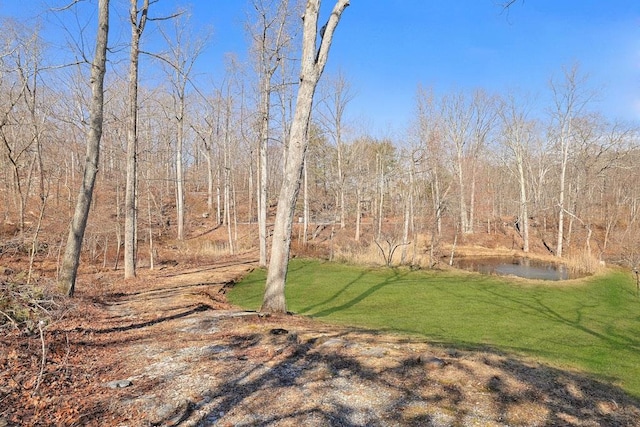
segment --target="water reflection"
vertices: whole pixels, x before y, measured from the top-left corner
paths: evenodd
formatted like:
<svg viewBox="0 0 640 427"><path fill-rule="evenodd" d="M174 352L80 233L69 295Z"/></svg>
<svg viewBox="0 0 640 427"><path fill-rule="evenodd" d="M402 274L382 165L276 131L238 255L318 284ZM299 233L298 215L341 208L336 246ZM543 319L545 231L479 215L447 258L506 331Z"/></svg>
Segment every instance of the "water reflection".
<svg viewBox="0 0 640 427"><path fill-rule="evenodd" d="M576 278L577 276L571 273L565 265L535 260L527 258L511 257L507 258L501 257L483 257L481 258L460 258L453 263L455 267L470 271L474 271L486 274L507 275L512 275L529 279L550 280L555 281Z"/></svg>

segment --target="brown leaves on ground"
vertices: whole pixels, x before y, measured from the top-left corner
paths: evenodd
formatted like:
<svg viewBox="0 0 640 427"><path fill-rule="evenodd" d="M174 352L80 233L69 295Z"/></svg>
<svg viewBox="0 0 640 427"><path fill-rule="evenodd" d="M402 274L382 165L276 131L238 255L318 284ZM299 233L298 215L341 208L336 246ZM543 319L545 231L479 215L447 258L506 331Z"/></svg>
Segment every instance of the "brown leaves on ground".
<svg viewBox="0 0 640 427"><path fill-rule="evenodd" d="M434 346L416 338L328 325L298 316L261 316L229 306L224 297L225 286L241 277L254 267L253 259L229 258L196 269L164 269L125 283L114 272L82 277L77 298L67 301L65 315L44 327L45 361L42 365L42 342L38 330L31 335L15 330L3 336L0 345L0 425L178 426L345 425L521 426L554 425L599 426L640 426L640 403L615 388L580 375L490 351L476 352Z"/></svg>

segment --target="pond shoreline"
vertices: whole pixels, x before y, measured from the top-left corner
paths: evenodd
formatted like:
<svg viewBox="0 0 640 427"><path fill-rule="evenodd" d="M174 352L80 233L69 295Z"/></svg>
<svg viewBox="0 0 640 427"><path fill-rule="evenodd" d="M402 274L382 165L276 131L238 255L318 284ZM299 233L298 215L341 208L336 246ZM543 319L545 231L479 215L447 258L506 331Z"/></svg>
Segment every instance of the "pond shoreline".
<svg viewBox="0 0 640 427"><path fill-rule="evenodd" d="M464 270L477 272L483 274L505 276L515 276L527 279L540 280L561 281L581 278L588 275L571 269L564 263L553 261L540 260L535 258L518 256L485 256L471 256L459 257L455 259L452 266Z"/></svg>

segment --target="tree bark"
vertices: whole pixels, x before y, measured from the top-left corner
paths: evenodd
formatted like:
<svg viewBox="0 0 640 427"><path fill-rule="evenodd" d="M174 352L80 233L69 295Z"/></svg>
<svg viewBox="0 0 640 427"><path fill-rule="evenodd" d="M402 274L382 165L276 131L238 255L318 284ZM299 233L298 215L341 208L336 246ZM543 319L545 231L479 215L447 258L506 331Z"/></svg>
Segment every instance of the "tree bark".
<svg viewBox="0 0 640 427"><path fill-rule="evenodd" d="M290 131L285 174L278 200L269 268L261 311L286 313L285 285L289 260L292 226L296 203L300 187L304 160L308 144L307 136L314 93L327 60L334 32L344 10L349 4L349 0L338 0L334 7L321 35L321 42L317 51L318 19L321 0L308 0L303 18L303 38L300 80L294 116Z"/></svg>
<svg viewBox="0 0 640 427"><path fill-rule="evenodd" d="M185 103L185 95L184 90L178 94L179 102L177 116L177 140L175 160L176 176L176 193L177 227L177 240L184 240L185 213L184 199L184 176L183 165L184 125Z"/></svg>
<svg viewBox="0 0 640 427"><path fill-rule="evenodd" d="M520 216L522 219L522 221L523 252L528 253L529 251L529 214L528 209L526 185L526 181L523 164L523 159L519 158L517 163L518 173L518 178L520 186Z"/></svg>
<svg viewBox="0 0 640 427"><path fill-rule="evenodd" d="M384 212L384 184L385 180L384 165L382 157L382 154L379 154L377 158L378 178L378 192L379 190L378 205L376 206L377 212L376 218L377 224L376 239L380 240L382 233L382 228Z"/></svg>
<svg viewBox="0 0 640 427"><path fill-rule="evenodd" d="M360 196L360 191L359 186L356 186L356 218L355 233L354 240L359 243L360 238L361 220L362 214L362 210Z"/></svg>
<svg viewBox="0 0 640 427"><path fill-rule="evenodd" d="M231 211L232 201L231 203L232 191L231 164L230 159L231 155L230 151L231 147L231 105L232 101L229 88L228 87L227 92L225 111L225 130L223 146L224 187L223 193L224 201L224 222L226 226L229 248L229 252L232 256L235 253L232 229L232 215Z"/></svg>
<svg viewBox="0 0 640 427"><path fill-rule="evenodd" d="M80 258L80 254L92 198L96 175L98 171L100 144L102 135L104 96L104 77L106 73L106 56L108 39L109 19L109 0L98 0L98 24L95 53L91 69L91 83L92 95L90 107L90 126L87 140L86 157L84 174L80 189L63 259L59 280L60 284L65 287L69 296L73 296L75 289L75 285Z"/></svg>
<svg viewBox="0 0 640 427"><path fill-rule="evenodd" d="M260 139L258 153L258 188L257 196L258 218L259 240L259 264L262 268L267 266L267 186L268 173L267 156L268 141L269 115L270 80L271 76L263 76L264 81L262 82L261 95L261 110Z"/></svg>
<svg viewBox="0 0 640 427"><path fill-rule="evenodd" d="M303 200L303 222L302 241L305 246L308 242L308 238L309 216L309 202L308 179L308 169L306 159L305 160L303 166L304 179L303 183L304 187Z"/></svg>
<svg viewBox="0 0 640 427"><path fill-rule="evenodd" d="M131 0L130 7L131 40L128 97L129 111L128 122L127 145L126 185L125 196L124 263L124 279L133 278L136 274L136 246L137 212L136 206L137 194L137 155L138 135L137 131L138 101L139 45L141 36L146 22L149 0L144 0L142 8L138 10L138 0ZM139 11L141 15L139 23L138 16Z"/></svg>

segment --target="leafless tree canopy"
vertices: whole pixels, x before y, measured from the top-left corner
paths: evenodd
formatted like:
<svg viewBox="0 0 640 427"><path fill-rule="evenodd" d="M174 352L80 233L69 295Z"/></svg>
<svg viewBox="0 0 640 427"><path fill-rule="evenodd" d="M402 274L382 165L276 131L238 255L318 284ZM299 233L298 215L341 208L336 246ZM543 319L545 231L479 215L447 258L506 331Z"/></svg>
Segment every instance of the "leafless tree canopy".
<svg viewBox="0 0 640 427"><path fill-rule="evenodd" d="M424 85L416 89L414 116L402 135L373 135L367 122L352 115L358 79L350 70L325 74L331 44L346 44L339 27L349 24L349 1L335 1L325 17L320 14L319 1L249 0L245 25L249 42L246 64L241 51L226 56L226 72L213 76L203 56L220 35L192 25L187 9L158 13L159 1L131 1L126 11L121 2L110 4L112 15L127 16L130 33L105 45L106 27L98 25L97 9L87 18L82 12L107 3L75 2L59 3L50 22L63 26L56 44L19 22L4 19L0 36L0 205L6 238L0 254L31 247L36 268L39 256L54 262L61 279L69 288L75 273L64 252L70 250L81 264L124 269L131 278L140 267L153 268L172 259L171 252L202 258L255 250L264 266L269 266L269 287L263 308L270 311L286 311L283 293L288 259L292 253L308 253L331 258L357 259L368 254L379 263L432 266L451 256L451 248L472 240L520 251L634 265L638 262L640 195L638 188L638 130L631 124L607 119L598 111L592 84L577 65L558 71L541 90L547 103L514 92L496 93L480 88L439 93ZM527 6L515 0L497 3L496 12ZM74 220L77 204L83 215Z"/></svg>

